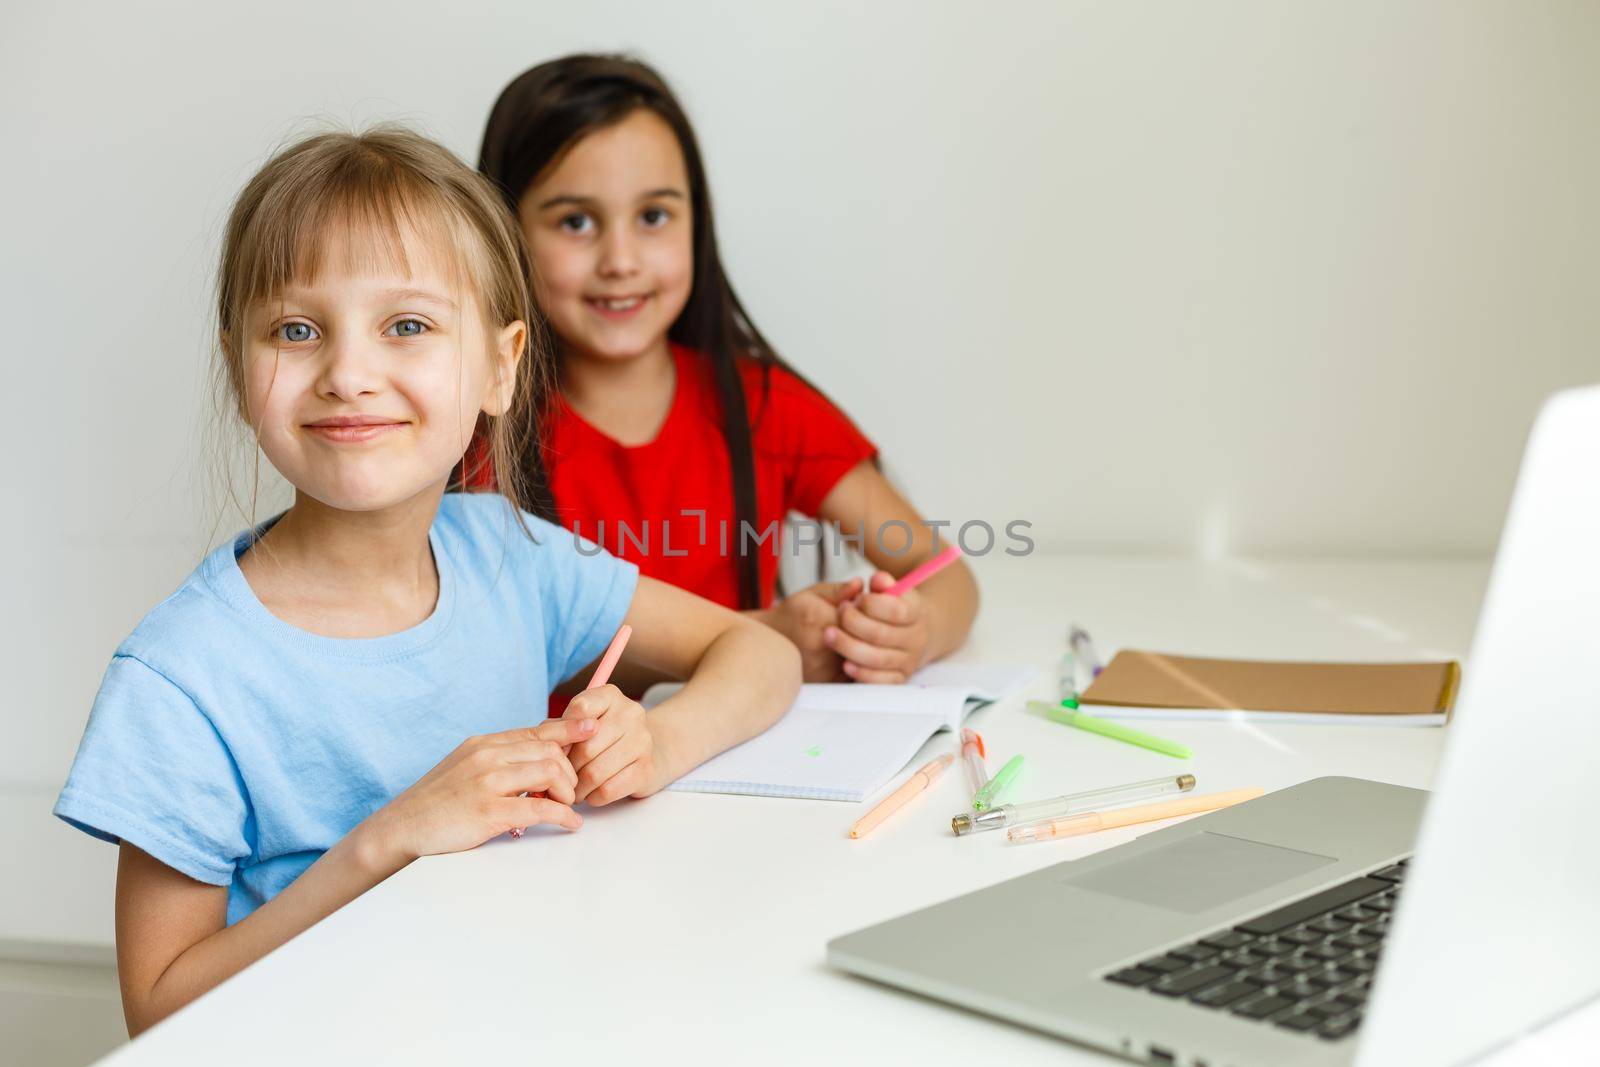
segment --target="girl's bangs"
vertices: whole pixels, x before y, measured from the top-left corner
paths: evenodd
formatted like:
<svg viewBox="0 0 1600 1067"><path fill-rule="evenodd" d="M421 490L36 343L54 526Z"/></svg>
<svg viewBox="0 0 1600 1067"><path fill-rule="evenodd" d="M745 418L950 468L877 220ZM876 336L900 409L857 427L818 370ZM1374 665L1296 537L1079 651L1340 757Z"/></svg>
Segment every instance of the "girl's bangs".
<svg viewBox="0 0 1600 1067"><path fill-rule="evenodd" d="M400 181L394 173L386 175L363 175L367 181L344 180L282 188L264 200L250 228L257 232L245 244L259 251L244 295L246 306L278 298L288 288L313 286L327 273L349 276L389 274L410 278L419 258L444 269L457 290L471 274L469 263L461 261L465 250L475 246L466 225L443 197L424 184Z"/></svg>

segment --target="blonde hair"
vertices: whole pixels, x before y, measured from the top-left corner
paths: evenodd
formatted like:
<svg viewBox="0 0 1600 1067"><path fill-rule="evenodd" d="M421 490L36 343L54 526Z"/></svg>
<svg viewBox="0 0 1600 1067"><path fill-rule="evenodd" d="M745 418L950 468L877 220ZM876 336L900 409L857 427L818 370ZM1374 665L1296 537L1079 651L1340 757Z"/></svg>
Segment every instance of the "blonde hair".
<svg viewBox="0 0 1600 1067"><path fill-rule="evenodd" d="M385 124L358 131L325 132L304 138L279 151L244 185L227 219L216 283L218 339L213 380L220 414L229 407L249 431L244 358L248 311L256 304L277 298L289 285L313 283L323 268L330 235L337 235L353 257L408 267L402 235L408 230L434 240L460 285L472 292L492 328L520 321L527 327L525 350L517 365L513 402L501 416L484 416L495 487L511 500L523 499L526 450L539 448L537 416L551 383L553 363L548 341L531 299L529 258L518 225L489 181L436 142L403 127ZM477 451L470 448L452 489L483 480L465 469ZM260 451L246 520L254 526ZM230 475L223 474L228 498L243 512Z"/></svg>

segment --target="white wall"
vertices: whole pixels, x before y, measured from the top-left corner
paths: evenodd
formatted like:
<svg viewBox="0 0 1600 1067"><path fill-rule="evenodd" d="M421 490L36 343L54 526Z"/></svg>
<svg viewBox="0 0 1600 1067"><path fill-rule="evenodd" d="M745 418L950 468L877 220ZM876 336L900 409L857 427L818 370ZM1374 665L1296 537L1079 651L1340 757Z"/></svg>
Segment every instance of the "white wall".
<svg viewBox="0 0 1600 1067"><path fill-rule="evenodd" d="M707 149L732 276L766 333L873 434L920 507L940 518L1031 519L1041 546L1248 552L1482 553L1493 546L1523 437L1542 393L1600 376L1600 139L1600 4L1376 2L707 4L478 2L339 5L278 0L252 5L35 4L9 18L0 63L6 235L3 251L5 496L0 781L60 782L106 659L118 641L196 562L211 528L193 481L215 236L231 196L268 149L307 115L415 121L470 158L498 88L528 64L578 48L634 48L659 65L682 91Z"/></svg>

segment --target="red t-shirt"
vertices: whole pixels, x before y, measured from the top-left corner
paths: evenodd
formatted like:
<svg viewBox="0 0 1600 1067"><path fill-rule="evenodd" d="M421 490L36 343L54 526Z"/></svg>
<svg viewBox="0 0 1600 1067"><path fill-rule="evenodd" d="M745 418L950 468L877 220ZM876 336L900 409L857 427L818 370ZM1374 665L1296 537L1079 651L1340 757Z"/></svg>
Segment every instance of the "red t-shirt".
<svg viewBox="0 0 1600 1067"><path fill-rule="evenodd" d="M710 359L688 348L671 345L677 378L670 410L654 441L626 447L587 423L558 394L544 416L545 461L559 521L569 529L638 564L641 572L731 608L739 608L738 549L740 531L734 505L731 462L721 428L721 408ZM788 371L743 360L740 364L750 421L757 508L755 528L745 536L750 552L759 552L762 606L775 598L782 519L791 509L815 517L823 499L845 473L876 454L876 448L837 407Z"/></svg>

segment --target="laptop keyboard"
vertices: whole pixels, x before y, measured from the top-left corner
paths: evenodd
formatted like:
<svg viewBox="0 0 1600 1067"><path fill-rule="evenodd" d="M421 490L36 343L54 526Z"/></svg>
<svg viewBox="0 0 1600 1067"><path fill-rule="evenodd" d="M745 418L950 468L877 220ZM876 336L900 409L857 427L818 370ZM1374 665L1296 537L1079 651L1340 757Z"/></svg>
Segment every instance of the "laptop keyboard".
<svg viewBox="0 0 1600 1067"><path fill-rule="evenodd" d="M1289 1030L1335 1041L1354 1032L1360 1024L1392 912L1405 877L1408 859L1362 876L1105 976L1107 980Z"/></svg>

